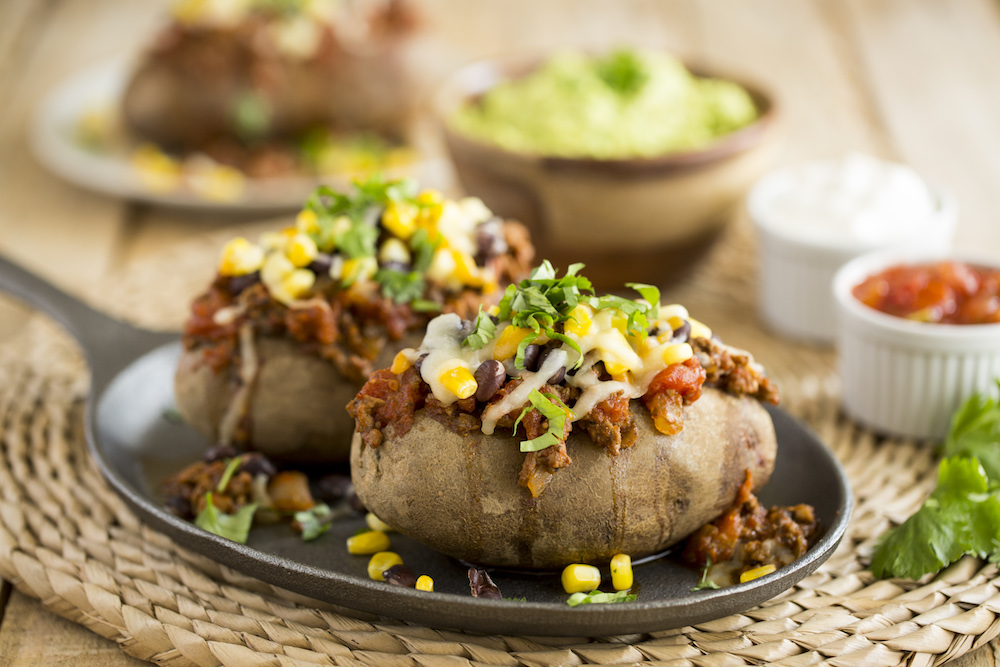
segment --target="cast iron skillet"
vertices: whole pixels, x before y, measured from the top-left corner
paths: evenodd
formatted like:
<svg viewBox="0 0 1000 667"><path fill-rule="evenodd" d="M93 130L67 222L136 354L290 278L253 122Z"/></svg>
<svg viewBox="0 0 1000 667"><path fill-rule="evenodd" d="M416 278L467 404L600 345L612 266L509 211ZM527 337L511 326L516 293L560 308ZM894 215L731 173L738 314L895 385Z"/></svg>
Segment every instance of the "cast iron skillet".
<svg viewBox="0 0 1000 667"><path fill-rule="evenodd" d="M751 582L717 590L692 591L699 573L683 567L670 555L635 566L637 603L567 607L557 573L531 574L497 571L491 573L507 600L473 599L469 594L466 566L399 535L392 535L392 547L415 572L430 574L435 580L435 593L395 587L366 577L367 558L348 555L343 541L363 525L362 519L343 519L317 540L305 544L285 524L255 527L247 546L220 538L164 511L157 497L160 480L198 458L208 444L188 427L168 418L173 402L172 376L182 348L176 335L143 331L101 314L0 257L0 287L59 320L81 344L92 372L92 385L87 404L85 430L89 449L109 484L148 525L169 535L183 546L216 561L280 587L348 608L438 627L507 634L595 636L653 631L690 625L742 611L774 597L817 569L833 552L845 532L853 504L848 481L838 462L814 434L782 411L770 408L778 436L779 452L775 472L760 496L762 504L813 504L826 533L807 554L790 565ZM585 521L590 517L573 515L570 508L568 520Z"/></svg>

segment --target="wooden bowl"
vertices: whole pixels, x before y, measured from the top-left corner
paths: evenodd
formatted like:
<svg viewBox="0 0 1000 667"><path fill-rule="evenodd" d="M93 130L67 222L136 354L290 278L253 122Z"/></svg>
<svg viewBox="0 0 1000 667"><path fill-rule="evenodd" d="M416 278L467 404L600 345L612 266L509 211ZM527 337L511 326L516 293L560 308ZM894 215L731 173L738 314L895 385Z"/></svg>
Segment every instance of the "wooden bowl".
<svg viewBox="0 0 1000 667"><path fill-rule="evenodd" d="M499 216L521 220L529 227L540 256L561 267L580 260L587 264L586 274L597 284L620 287L624 279L663 285L686 276L715 241L748 188L772 162L778 147L779 124L774 99L755 85L712 71L710 75L735 81L748 90L760 113L753 124L727 135L703 149L648 158L607 159L558 157L512 151L453 130L451 120L460 107L474 102L497 83L526 75L542 63L537 59L498 59L481 61L465 66L447 78L435 95L434 108L458 176L466 191L480 197ZM706 70L691 69L704 77Z"/></svg>

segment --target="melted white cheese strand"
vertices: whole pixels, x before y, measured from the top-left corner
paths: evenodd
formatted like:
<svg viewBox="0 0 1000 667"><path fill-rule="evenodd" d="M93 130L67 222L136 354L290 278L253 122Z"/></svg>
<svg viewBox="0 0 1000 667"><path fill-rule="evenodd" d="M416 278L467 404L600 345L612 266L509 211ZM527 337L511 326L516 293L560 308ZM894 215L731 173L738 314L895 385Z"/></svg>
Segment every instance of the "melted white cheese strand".
<svg viewBox="0 0 1000 667"><path fill-rule="evenodd" d="M450 405L459 399L441 383L441 376L447 371L460 366L474 373L482 362L493 357L495 339L479 350L474 350L470 347L461 345L466 333L461 319L457 314L449 313L434 318L428 325L426 334L419 350L419 354L428 354L421 365L421 377L431 388L433 394L443 405Z"/></svg>
<svg viewBox="0 0 1000 667"><path fill-rule="evenodd" d="M522 383L500 401L490 406L482 413L482 432L490 436L494 431L498 420L512 411L521 409L528 401L528 396L533 389L539 389L565 364L567 357L566 351L560 349L551 351L537 372L520 371Z"/></svg>
<svg viewBox="0 0 1000 667"><path fill-rule="evenodd" d="M259 363L256 350L253 328L250 323L244 323L239 330L239 336L241 363L239 370L240 386L234 393L220 422L218 437L220 444L231 444L233 436L240 422L248 412L252 389L259 369Z"/></svg>

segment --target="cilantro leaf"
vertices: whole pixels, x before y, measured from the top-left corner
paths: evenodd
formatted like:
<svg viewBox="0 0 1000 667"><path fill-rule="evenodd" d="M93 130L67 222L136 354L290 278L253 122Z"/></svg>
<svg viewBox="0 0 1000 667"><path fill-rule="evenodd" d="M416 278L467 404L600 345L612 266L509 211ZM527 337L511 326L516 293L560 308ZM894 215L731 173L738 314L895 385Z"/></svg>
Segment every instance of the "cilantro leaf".
<svg viewBox="0 0 1000 667"><path fill-rule="evenodd" d="M352 259L375 256L376 243L380 233L378 228L363 221L352 221L352 225L343 233L335 237L335 242L338 249Z"/></svg>
<svg viewBox="0 0 1000 667"><path fill-rule="evenodd" d="M483 311L482 306L480 306L478 314L474 323L474 330L463 340L462 345L470 347L475 350L481 349L495 336L496 326L489 314Z"/></svg>
<svg viewBox="0 0 1000 667"><path fill-rule="evenodd" d="M258 503L252 503L241 508L233 514L227 514L220 512L213 502L213 495L210 491L206 496L205 508L197 516L194 522L197 526L219 536L244 544L246 543L253 520L254 515L258 507Z"/></svg>
<svg viewBox="0 0 1000 667"><path fill-rule="evenodd" d="M977 394L966 401L956 412L952 418L949 432L943 446L943 456L961 456L978 458L989 478L995 485L1000 484L1000 399L991 399L985 394ZM996 382L1000 389L1000 380Z"/></svg>
<svg viewBox="0 0 1000 667"><path fill-rule="evenodd" d="M417 312L433 312L440 311L442 307L440 303L425 299L415 299L410 304L412 309Z"/></svg>
<svg viewBox="0 0 1000 667"><path fill-rule="evenodd" d="M227 465L216 487L216 491L220 493L224 493L227 486L241 464L243 460L243 455L231 458Z"/></svg>
<svg viewBox="0 0 1000 667"><path fill-rule="evenodd" d="M888 532L881 540L874 553L871 568L877 577L896 576L916 579L926 574L937 571L966 554L984 556L994 553L1000 543L1000 499L996 493L987 493L989 481L979 461L974 458L953 457L942 460L938 475L938 486L918 511L900 526Z"/></svg>
<svg viewBox="0 0 1000 667"><path fill-rule="evenodd" d="M513 430L515 434L522 420L531 409L537 409L548 422L548 428L547 432L533 439L524 441L520 445L520 452L528 452L539 451L562 442L565 431L565 423L567 416L576 416L555 394L544 394L533 388L528 397L530 404L523 409L515 422Z"/></svg>
<svg viewBox="0 0 1000 667"><path fill-rule="evenodd" d="M302 541L310 541L315 539L330 529L331 525L330 520L333 515L329 506L324 503L318 503L308 510L296 512L293 517L295 521L299 523L302 529L301 535Z"/></svg>
<svg viewBox="0 0 1000 667"><path fill-rule="evenodd" d="M382 294L386 297L391 299L398 304L413 302L423 296L426 285L423 275L417 271L405 272L394 269L380 269L375 275L375 279L381 286Z"/></svg>
<svg viewBox="0 0 1000 667"><path fill-rule="evenodd" d="M580 592L572 594L567 601L568 606L575 607L584 604L602 604L626 602L631 602L637 600L637 594L631 594L628 589L612 593L604 593L598 590L587 593Z"/></svg>
<svg viewBox="0 0 1000 667"><path fill-rule="evenodd" d="M711 559L708 559L702 571L700 579L697 585L691 589L692 592L705 589L718 589L719 585L716 582L709 578L709 574L712 567Z"/></svg>
<svg viewBox="0 0 1000 667"><path fill-rule="evenodd" d="M432 241L427 228L421 228L416 230L410 239L410 246L413 253L413 270L420 273L424 273L429 269L433 259L434 254L440 244L442 239L440 237Z"/></svg>

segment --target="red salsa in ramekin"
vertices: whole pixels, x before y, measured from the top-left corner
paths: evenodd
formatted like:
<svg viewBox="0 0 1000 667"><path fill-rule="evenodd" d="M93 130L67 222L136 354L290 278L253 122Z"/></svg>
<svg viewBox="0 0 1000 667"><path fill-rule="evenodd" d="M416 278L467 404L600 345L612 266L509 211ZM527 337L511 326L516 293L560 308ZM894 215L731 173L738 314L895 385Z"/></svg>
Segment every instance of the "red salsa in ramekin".
<svg viewBox="0 0 1000 667"><path fill-rule="evenodd" d="M931 263L895 265L869 277L852 289L852 294L865 305L887 314L915 321L945 324L987 324L1000 323L1000 270L953 260L945 260Z"/></svg>

